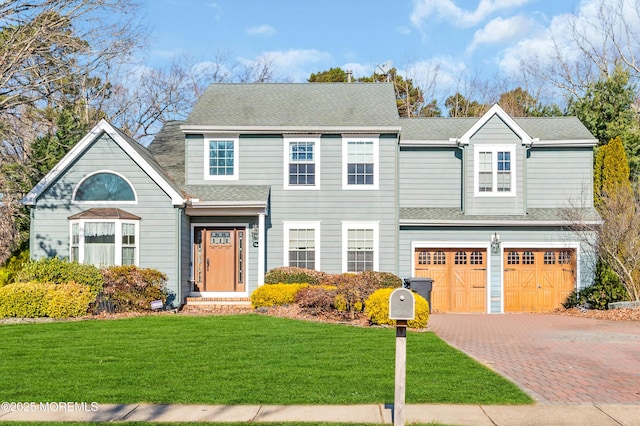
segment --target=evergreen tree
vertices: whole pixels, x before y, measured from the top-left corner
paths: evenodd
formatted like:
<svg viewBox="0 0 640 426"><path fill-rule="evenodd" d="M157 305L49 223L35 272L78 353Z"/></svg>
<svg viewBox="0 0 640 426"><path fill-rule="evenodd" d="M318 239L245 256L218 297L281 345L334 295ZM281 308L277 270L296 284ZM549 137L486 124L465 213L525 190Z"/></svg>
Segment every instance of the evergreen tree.
<svg viewBox="0 0 640 426"><path fill-rule="evenodd" d="M631 186L629 178L630 169L627 157L620 137L613 138L606 144L599 147L596 152L594 170L594 203L597 208L601 206L603 195L613 192L618 189L631 192Z"/></svg>

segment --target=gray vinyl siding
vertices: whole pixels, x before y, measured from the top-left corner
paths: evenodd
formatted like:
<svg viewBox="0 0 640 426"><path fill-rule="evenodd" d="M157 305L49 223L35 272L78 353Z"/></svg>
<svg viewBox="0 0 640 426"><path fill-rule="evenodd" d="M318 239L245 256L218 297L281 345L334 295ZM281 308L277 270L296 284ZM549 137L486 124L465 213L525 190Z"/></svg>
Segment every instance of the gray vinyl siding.
<svg viewBox="0 0 640 426"><path fill-rule="evenodd" d="M32 258L60 256L58 257L69 258L69 239L70 233L68 217L91 208L118 208L142 218L139 223L139 237L138 246L139 266L156 269L167 274L169 292L179 296L179 275L175 253L177 247L176 212L168 195L141 169L134 162L108 135L104 134L97 139L38 199L32 213ZM117 173L126 178L132 185L137 197L136 204L117 203L113 202L101 204L72 204L71 200L74 188L87 175L97 171L108 171Z"/></svg>
<svg viewBox="0 0 640 426"><path fill-rule="evenodd" d="M462 167L461 150L456 148L419 148L401 147L399 153L399 193L400 207L449 208L461 208L462 183L461 179Z"/></svg>
<svg viewBox="0 0 640 426"><path fill-rule="evenodd" d="M379 153L380 165L374 172L379 174L379 190L342 189L342 139L340 135L323 135L320 142L319 157L320 167L318 179L321 188L304 190L284 188L285 159L283 135L239 135L239 181L222 181L202 180L204 159L204 140L195 136L188 138L187 147L189 184L213 184L271 185L271 193L266 233L267 244L266 253L266 270L284 265L284 243L283 226L284 222L320 221L321 251L315 255L320 257L321 269L327 272L342 272L342 223L346 221L353 222L379 222L379 269L390 272L397 271L396 248L397 239L398 205L396 176L397 134L379 136ZM257 278L252 267L252 281Z"/></svg>
<svg viewBox="0 0 640 426"><path fill-rule="evenodd" d="M507 215L521 215L525 213L524 198L524 170L523 165L524 150L521 139L498 117L494 115L471 139L469 145L466 149L466 190L465 213L472 215L484 215L488 214ZM475 196L474 177L476 164L474 162L474 151L479 149L484 144L496 145L503 144L516 147L516 158L511 160L515 165L515 172L516 176L515 187L516 192L515 196Z"/></svg>
<svg viewBox="0 0 640 426"><path fill-rule="evenodd" d="M412 267L412 243L433 243L440 244L447 243L459 248L467 244L471 247L488 246L494 232L498 233L503 245L517 245L526 248L529 243L537 246L567 244L580 242L572 232L556 227L521 228L511 227L414 227L400 227L400 234L398 255L399 259L399 273L401 277L409 277L413 275ZM502 260L502 251L494 255L489 249L490 263L489 278L490 294L490 313L499 313L501 308ZM595 258L592 252L586 244L580 244L580 259L578 267L580 271L580 281L577 288L583 288L593 283Z"/></svg>
<svg viewBox="0 0 640 426"><path fill-rule="evenodd" d="M527 205L532 208L563 208L571 206L576 207L591 207L593 198L593 180L592 176L593 154L593 148L537 148L533 147L530 151L527 163Z"/></svg>

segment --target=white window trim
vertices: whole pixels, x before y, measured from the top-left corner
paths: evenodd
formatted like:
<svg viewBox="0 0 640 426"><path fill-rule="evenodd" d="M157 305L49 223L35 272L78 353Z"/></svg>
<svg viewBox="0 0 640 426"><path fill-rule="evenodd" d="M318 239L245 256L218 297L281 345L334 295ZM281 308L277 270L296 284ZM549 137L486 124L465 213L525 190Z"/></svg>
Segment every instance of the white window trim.
<svg viewBox="0 0 640 426"><path fill-rule="evenodd" d="M379 222L353 222L350 221L346 222L342 222L342 272L348 272L348 231L351 229L373 229L373 240L374 262L373 271L379 271Z"/></svg>
<svg viewBox="0 0 640 426"><path fill-rule="evenodd" d="M289 232L293 229L314 229L315 258L315 270L319 271L321 270L320 241L320 221L308 221L304 222L288 221L283 221L283 265L289 267Z"/></svg>
<svg viewBox="0 0 640 426"><path fill-rule="evenodd" d="M378 190L379 188L380 167L379 154L379 135L356 135L342 134L342 190ZM374 181L372 185L358 184L348 184L348 142L373 142Z"/></svg>
<svg viewBox="0 0 640 426"><path fill-rule="evenodd" d="M129 180L123 175L117 172L111 170L103 169L105 170L100 170L90 173L85 176L78 182L73 191L71 201L72 204L82 205L86 205L113 204L126 204L133 205L138 204L138 197L135 188ZM102 173L106 173L115 175L121 178L129 185L133 192L134 196L134 201L114 201L110 200L88 201L76 201L76 197L77 191L82 184L90 177Z"/></svg>
<svg viewBox="0 0 640 426"><path fill-rule="evenodd" d="M289 190L316 190L320 189L320 143L320 135L312 136L297 137L293 135L284 135L284 158L283 165L284 163L283 176L283 188ZM289 155L290 153L289 149L292 142L310 142L314 143L314 153L313 151L314 159L313 164L315 164L315 185L293 185L289 184L289 169L290 159Z"/></svg>
<svg viewBox="0 0 640 426"><path fill-rule="evenodd" d="M139 266L139 252L140 248L139 227L139 221L135 220L109 219L79 219L69 221L69 260L71 257L71 252L73 237L73 225L77 223L79 227L78 259L77 260L78 263L84 263L84 235L85 223L115 223L115 241L114 266L122 266L122 224L133 224L135 227L135 241L136 241L134 253L134 265Z"/></svg>
<svg viewBox="0 0 640 426"><path fill-rule="evenodd" d="M476 144L474 147L474 195L477 197L512 197L516 196L516 145L512 144L504 144L500 145L496 144L487 145L483 144ZM510 152L511 160L511 191L507 192L498 192L497 187L497 178L498 174L497 159L497 152ZM480 174L479 159L480 152L491 152L492 156L492 186L493 190L490 192L479 192L479 176Z"/></svg>
<svg viewBox="0 0 640 426"><path fill-rule="evenodd" d="M204 135L204 180L238 180L239 178L240 160L239 162L240 152L239 135L235 134L217 134L213 135ZM234 166L233 175L217 176L211 175L209 174L210 164L210 160L209 143L213 141L229 141L230 139L234 145Z"/></svg>

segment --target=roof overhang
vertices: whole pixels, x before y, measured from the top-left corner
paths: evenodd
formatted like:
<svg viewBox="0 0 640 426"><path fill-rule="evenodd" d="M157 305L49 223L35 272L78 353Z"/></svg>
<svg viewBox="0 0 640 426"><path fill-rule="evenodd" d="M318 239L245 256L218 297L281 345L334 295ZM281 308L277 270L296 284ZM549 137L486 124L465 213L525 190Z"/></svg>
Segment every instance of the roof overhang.
<svg viewBox="0 0 640 426"><path fill-rule="evenodd" d="M548 227L553 226L570 226L573 222L562 220L552 220L542 221L524 220L512 219L506 220L502 219L490 220L426 220L404 219L399 219L399 226L405 226L416 227L421 226L444 227L456 226L465 227L481 227L485 226L490 227L530 226ZM603 221L585 221L581 224L590 225L601 225Z"/></svg>
<svg viewBox="0 0 640 426"><path fill-rule="evenodd" d="M227 134L232 133L257 134L337 134L360 133L399 133L402 126L221 126L199 125L181 125L181 130L185 133L223 133Z"/></svg>
<svg viewBox="0 0 640 426"><path fill-rule="evenodd" d="M593 147L597 145L598 141L595 139L576 139L574 140L535 140L532 145L534 147L578 147Z"/></svg>
<svg viewBox="0 0 640 426"><path fill-rule="evenodd" d="M257 202L253 203L249 202L199 202L189 202L185 209L185 213L189 216L257 216L261 214L268 214L268 209L264 202Z"/></svg>

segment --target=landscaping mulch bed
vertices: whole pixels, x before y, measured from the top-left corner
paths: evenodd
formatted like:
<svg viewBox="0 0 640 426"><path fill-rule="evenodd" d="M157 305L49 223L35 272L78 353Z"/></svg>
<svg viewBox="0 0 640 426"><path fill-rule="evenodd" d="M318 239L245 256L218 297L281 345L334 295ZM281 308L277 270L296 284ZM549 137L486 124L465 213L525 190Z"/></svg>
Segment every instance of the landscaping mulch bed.
<svg viewBox="0 0 640 426"><path fill-rule="evenodd" d="M572 308L570 309L564 309L556 311L557 314L604 320L621 321L640 321L640 309L633 309L629 308L605 310L591 310L576 308Z"/></svg>

